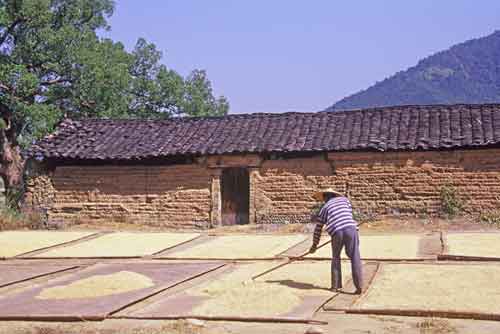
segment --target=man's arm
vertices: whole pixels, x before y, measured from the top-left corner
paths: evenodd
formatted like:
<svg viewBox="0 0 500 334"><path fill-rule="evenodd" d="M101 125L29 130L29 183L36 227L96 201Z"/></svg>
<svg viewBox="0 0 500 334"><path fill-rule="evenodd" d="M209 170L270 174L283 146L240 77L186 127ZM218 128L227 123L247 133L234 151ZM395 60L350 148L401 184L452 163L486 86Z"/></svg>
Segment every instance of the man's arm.
<svg viewBox="0 0 500 334"><path fill-rule="evenodd" d="M313 235L313 243L310 249L310 253L314 253L320 240L324 223L318 220L316 223Z"/></svg>
<svg viewBox="0 0 500 334"><path fill-rule="evenodd" d="M313 235L313 243L310 249L310 253L314 253L320 240L323 226L326 220L326 210L325 206L323 206L318 214L315 218L316 223Z"/></svg>

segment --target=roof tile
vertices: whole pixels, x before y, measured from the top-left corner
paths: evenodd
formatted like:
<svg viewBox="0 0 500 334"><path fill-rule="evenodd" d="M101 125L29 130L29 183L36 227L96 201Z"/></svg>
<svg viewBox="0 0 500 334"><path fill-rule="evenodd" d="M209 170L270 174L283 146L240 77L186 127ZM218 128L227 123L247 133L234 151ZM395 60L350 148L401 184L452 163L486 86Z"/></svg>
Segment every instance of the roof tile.
<svg viewBox="0 0 500 334"><path fill-rule="evenodd" d="M198 155L211 154L315 151L392 150L417 150L444 149L475 146L480 147L500 144L500 104L478 105L401 106L337 112L268 114L244 114L219 117L185 118L174 118L163 120L116 120L102 119L64 120L54 133L37 142L28 152L28 156L44 158L99 159L139 159L180 155Z"/></svg>

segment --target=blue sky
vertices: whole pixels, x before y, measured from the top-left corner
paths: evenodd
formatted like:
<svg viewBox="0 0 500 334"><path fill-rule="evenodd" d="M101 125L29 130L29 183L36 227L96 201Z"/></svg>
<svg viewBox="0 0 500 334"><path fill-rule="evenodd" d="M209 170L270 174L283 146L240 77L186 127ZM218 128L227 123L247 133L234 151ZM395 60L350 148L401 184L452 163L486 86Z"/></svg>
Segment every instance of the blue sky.
<svg viewBox="0 0 500 334"><path fill-rule="evenodd" d="M341 98L375 83L396 72L416 64L419 59L463 41L487 35L500 28L500 0L413 0L360 1L352 0L231 0L117 0L115 13L110 21L112 29L103 35L124 43L130 50L140 36L155 44L164 54L163 63L186 76L194 68L206 69L217 95L225 95L230 101L232 113L304 111L322 110Z"/></svg>

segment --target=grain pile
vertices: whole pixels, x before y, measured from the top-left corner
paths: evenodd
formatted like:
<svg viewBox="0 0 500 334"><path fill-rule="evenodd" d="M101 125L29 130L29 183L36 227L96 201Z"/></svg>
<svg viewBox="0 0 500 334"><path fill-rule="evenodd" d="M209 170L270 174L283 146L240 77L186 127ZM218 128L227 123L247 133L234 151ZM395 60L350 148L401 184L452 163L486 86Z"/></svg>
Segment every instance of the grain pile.
<svg viewBox="0 0 500 334"><path fill-rule="evenodd" d="M433 311L448 311L500 313L500 292L495 277L500 277L500 265L443 265L409 264L402 265L396 264L385 264L377 275L366 295L354 307L362 309L417 309Z"/></svg>
<svg viewBox="0 0 500 334"><path fill-rule="evenodd" d="M116 257L139 256L150 255L159 251L196 238L200 234L192 233L142 233L119 232L104 235L88 241L62 248L52 250L37 255L40 257Z"/></svg>
<svg viewBox="0 0 500 334"><path fill-rule="evenodd" d="M9 231L5 232L0 232L0 257L10 257L52 246L86 237L94 233L95 232L66 232L44 231Z"/></svg>
<svg viewBox="0 0 500 334"><path fill-rule="evenodd" d="M360 252L362 258L377 259L413 259L418 258L418 252L420 235L411 235L395 234L393 235L372 235L360 236ZM309 258L331 258L331 245L326 245L315 253L307 256ZM348 258L343 250L342 255L343 258ZM325 237L321 240L327 240Z"/></svg>
<svg viewBox="0 0 500 334"><path fill-rule="evenodd" d="M232 236L228 235L226 236L220 236L206 242L187 249L169 254L169 257L182 258L224 259L231 258L239 258L243 259L250 258L265 258L275 256L285 251L289 248L305 240L307 236L301 235L275 236L276 235L258 235Z"/></svg>
<svg viewBox="0 0 500 334"><path fill-rule="evenodd" d="M451 255L487 257L496 257L500 258L500 233L454 233L446 235L446 240L448 248L447 253Z"/></svg>
<svg viewBox="0 0 500 334"><path fill-rule="evenodd" d="M112 274L102 275L96 275L73 282L67 285L53 287L42 290L36 297L38 299L58 299L56 300L67 299L96 298L138 290L151 287L155 285L153 281L148 277L135 272L125 271L120 271Z"/></svg>
<svg viewBox="0 0 500 334"><path fill-rule="evenodd" d="M223 276L219 279L189 290L187 294L207 298L203 302L192 310L192 314L214 316L245 316L249 317L270 316L282 316L290 312L301 304L304 297L313 296L331 296L332 292L327 290L330 283L330 274L329 263L308 263L304 262L285 266L262 277L255 281L250 281L251 277L276 265L276 263L241 265L238 269ZM345 280L350 276L349 270L345 268Z"/></svg>

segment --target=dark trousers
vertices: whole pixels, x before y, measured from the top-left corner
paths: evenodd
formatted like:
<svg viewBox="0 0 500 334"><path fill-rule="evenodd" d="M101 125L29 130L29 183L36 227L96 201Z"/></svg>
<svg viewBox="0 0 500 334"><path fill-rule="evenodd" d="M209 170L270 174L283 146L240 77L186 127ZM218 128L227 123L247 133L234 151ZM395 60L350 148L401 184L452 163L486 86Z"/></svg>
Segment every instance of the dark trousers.
<svg viewBox="0 0 500 334"><path fill-rule="evenodd" d="M359 249L359 237L357 229L354 227L348 227L338 231L332 236L332 254L331 273L332 271L331 284L331 288L342 288L341 257L342 248L345 246L345 251L351 262L353 282L357 290L362 288L362 267Z"/></svg>

